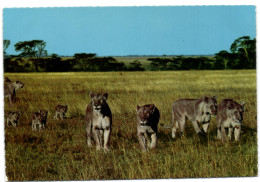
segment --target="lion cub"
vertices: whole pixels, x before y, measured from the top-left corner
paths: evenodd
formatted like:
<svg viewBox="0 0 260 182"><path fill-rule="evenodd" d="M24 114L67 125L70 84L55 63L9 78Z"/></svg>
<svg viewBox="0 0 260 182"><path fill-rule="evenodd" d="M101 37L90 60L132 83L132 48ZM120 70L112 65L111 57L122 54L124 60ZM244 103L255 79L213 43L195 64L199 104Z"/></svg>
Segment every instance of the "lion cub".
<svg viewBox="0 0 260 182"><path fill-rule="evenodd" d="M18 123L18 121L20 117L20 116L19 112L15 111L17 112L13 112L11 111L7 113L7 126L11 126L16 127Z"/></svg>
<svg viewBox="0 0 260 182"><path fill-rule="evenodd" d="M194 128L196 133L200 136L203 136L207 131L209 126L210 118L211 120L211 115L216 115L217 113L217 103L216 96L211 97L207 97L205 96L199 99L181 99L174 102L172 106L172 122L170 126L163 127L165 128L169 128L173 127L172 130L172 138L175 138L177 130L180 128L180 131L181 135L183 134L187 118L190 120ZM199 123L203 124L202 125L203 130L201 130L198 124Z"/></svg>
<svg viewBox="0 0 260 182"><path fill-rule="evenodd" d="M157 139L157 130L160 117L160 114L158 108L153 104L146 104L148 105L141 106L137 105L137 134L140 146L142 151L146 151L148 147L151 149L155 148L156 147ZM152 135L151 136L151 144L149 141L148 134Z"/></svg>
<svg viewBox="0 0 260 182"><path fill-rule="evenodd" d="M226 142L227 138L226 137L226 133L225 129L228 128L228 139L231 140L232 138L233 131L234 131L234 135L235 141L238 141L240 137L241 127L243 119L244 105L246 104L243 102L240 104L239 104L235 101L231 99L223 99L220 103L218 107L217 120L216 118L217 124L217 129L218 127L217 133L217 137L218 139L222 139L223 142Z"/></svg>
<svg viewBox="0 0 260 182"><path fill-rule="evenodd" d="M33 131L40 130L43 128L45 129L46 127L47 119L48 111L44 110L39 110L39 112L34 112L32 115L32 129Z"/></svg>
<svg viewBox="0 0 260 182"><path fill-rule="evenodd" d="M112 128L112 114L108 104L107 103L108 93L98 94L91 92L90 93L91 101L88 105L86 109L86 115L85 120L86 124L87 140L88 146L92 146L91 141L91 137L94 136L94 140L96 144L96 150L100 150L102 147L105 152L109 151L109 141Z"/></svg>
<svg viewBox="0 0 260 182"><path fill-rule="evenodd" d="M67 105L63 106L65 105L57 105L55 108L55 114L54 119L59 119L63 120L65 117L65 115L68 109L68 106Z"/></svg>

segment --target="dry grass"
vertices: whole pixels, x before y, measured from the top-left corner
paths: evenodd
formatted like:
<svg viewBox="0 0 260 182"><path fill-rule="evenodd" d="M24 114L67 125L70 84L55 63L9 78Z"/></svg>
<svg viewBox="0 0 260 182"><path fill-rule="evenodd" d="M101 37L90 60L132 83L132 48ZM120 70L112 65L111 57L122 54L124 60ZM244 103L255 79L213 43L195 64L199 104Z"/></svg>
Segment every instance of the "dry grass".
<svg viewBox="0 0 260 182"><path fill-rule="evenodd" d="M5 128L6 172L9 180L78 180L101 179L136 179L169 178L246 176L256 176L258 171L257 166L257 122L255 118L256 114L256 70L242 70L240 71L189 71L167 72L122 72L122 76L119 72L95 73L40 73L4 74L12 80L19 80L25 83L25 87L17 92L18 98L16 105L11 108L5 99L5 113L9 110L20 111L22 114L17 128ZM171 119L171 106L174 101L181 98L198 98L204 95L212 96L216 95L219 101L224 98L232 98L238 101L245 101L246 103L241 139L239 143L231 142L227 146L216 140L216 129L215 118L212 119L207 140L201 140L194 134L194 130L188 121L184 138L171 139L171 131L159 128L157 149L145 153L141 153L136 134L136 105L153 103L159 108L161 115L160 123L168 124ZM87 147L85 131L84 115L86 107L90 100L88 95L90 91L104 91L109 93L108 101L113 115L113 129L111 139L111 153L96 152L95 147L91 148ZM45 109L49 111L46 131L31 132L30 121L31 113L39 109ZM53 120L53 109L58 104L68 104L67 119L63 121Z"/></svg>

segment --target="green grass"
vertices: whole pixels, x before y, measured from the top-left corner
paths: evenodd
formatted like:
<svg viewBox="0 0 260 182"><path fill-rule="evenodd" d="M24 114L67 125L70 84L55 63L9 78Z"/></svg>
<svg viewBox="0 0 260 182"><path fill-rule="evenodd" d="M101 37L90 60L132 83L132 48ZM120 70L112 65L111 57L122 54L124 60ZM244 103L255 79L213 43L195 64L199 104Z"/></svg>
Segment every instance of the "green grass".
<svg viewBox="0 0 260 182"><path fill-rule="evenodd" d="M162 72L123 72L121 76L119 72L93 73L22 73L4 74L12 80L18 80L25 83L25 87L17 92L18 100L14 107L10 107L6 99L4 111L21 111L22 114L17 128L5 128L6 174L9 180L79 180L102 179L140 179L163 178L224 177L253 176L258 175L257 160L257 122L255 118L256 114L256 70L242 70L238 71L194 71ZM173 140L171 136L171 130L166 130L159 127L157 148L142 154L136 135L136 106L153 103L159 108L161 115L160 123L168 124L171 120L171 106L174 101L181 98L198 98L205 95L210 96L216 95L219 101L225 98L232 98L237 101L242 101L246 102L241 138L239 142L231 142L225 145L216 140L216 127L215 118L212 118L206 141L198 139L189 120L185 130L184 137ZM112 152L106 153L87 147L84 118L86 106L90 102L89 91L103 91L109 93L108 102L113 114L113 128L110 142ZM46 131L31 132L30 121L31 113L39 109L47 109L49 112ZM63 121L53 120L54 108L57 104L68 104L68 119Z"/></svg>

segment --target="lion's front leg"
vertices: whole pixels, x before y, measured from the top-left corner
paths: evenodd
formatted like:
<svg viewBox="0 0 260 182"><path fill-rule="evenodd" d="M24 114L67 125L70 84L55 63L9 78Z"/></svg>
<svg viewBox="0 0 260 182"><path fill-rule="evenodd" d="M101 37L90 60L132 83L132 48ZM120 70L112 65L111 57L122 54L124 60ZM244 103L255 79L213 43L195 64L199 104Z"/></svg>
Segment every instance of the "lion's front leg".
<svg viewBox="0 0 260 182"><path fill-rule="evenodd" d="M36 131L37 129L36 123L33 119L32 124L32 131Z"/></svg>
<svg viewBox="0 0 260 182"><path fill-rule="evenodd" d="M104 150L105 152L109 151L109 142L111 131L110 127L107 127L104 131Z"/></svg>
<svg viewBox="0 0 260 182"><path fill-rule="evenodd" d="M223 123L222 122L221 129L221 134L222 142L226 142L227 140L227 138L225 128Z"/></svg>
<svg viewBox="0 0 260 182"><path fill-rule="evenodd" d="M201 131L198 125L198 122L196 120L192 120L194 121L191 121L196 133L199 135L204 135L204 132Z"/></svg>
<svg viewBox="0 0 260 182"><path fill-rule="evenodd" d="M209 122L202 124L202 127L205 133L207 133L209 126Z"/></svg>
<svg viewBox="0 0 260 182"><path fill-rule="evenodd" d="M151 143L147 132L145 132L144 135L146 143L146 147L149 146L150 148Z"/></svg>
<svg viewBox="0 0 260 182"><path fill-rule="evenodd" d="M228 130L228 137L230 141L232 140L233 128L234 127L229 127Z"/></svg>
<svg viewBox="0 0 260 182"><path fill-rule="evenodd" d="M147 150L146 146L146 142L145 138L144 133L138 132L138 137L139 143L141 147L141 149L143 152Z"/></svg>
<svg viewBox="0 0 260 182"><path fill-rule="evenodd" d="M234 132L235 141L239 141L240 137L241 130L241 126L236 126Z"/></svg>
<svg viewBox="0 0 260 182"><path fill-rule="evenodd" d="M11 106L13 106L14 102L14 99L12 95L8 96L8 99Z"/></svg>
<svg viewBox="0 0 260 182"><path fill-rule="evenodd" d="M16 121L14 120L9 120L8 124L9 123L12 125L10 126L16 127Z"/></svg>
<svg viewBox="0 0 260 182"><path fill-rule="evenodd" d="M217 132L217 139L221 140L220 139L222 138L221 131L221 127L218 127Z"/></svg>
<svg viewBox="0 0 260 182"><path fill-rule="evenodd" d="M101 148L100 136L99 129L97 126L94 126L93 130L94 140L96 144L96 150L100 150Z"/></svg>
<svg viewBox="0 0 260 182"><path fill-rule="evenodd" d="M65 113L61 112L60 115L60 119L63 120L64 120Z"/></svg>
<svg viewBox="0 0 260 182"><path fill-rule="evenodd" d="M152 133L151 136L151 143L150 148L153 149L156 147L157 141L157 134L156 133Z"/></svg>
<svg viewBox="0 0 260 182"><path fill-rule="evenodd" d="M91 120L88 119L90 118L86 118L86 129L87 139L87 143L88 147L91 147L92 146L91 139L92 134L91 130L92 132L92 127Z"/></svg>

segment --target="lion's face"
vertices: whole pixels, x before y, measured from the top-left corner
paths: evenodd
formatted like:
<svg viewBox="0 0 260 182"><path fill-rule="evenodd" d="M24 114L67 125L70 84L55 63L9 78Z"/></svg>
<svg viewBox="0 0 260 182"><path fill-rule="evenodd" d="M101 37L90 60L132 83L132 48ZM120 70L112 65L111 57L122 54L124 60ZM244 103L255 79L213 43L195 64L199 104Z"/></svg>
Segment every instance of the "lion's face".
<svg viewBox="0 0 260 182"><path fill-rule="evenodd" d="M66 105L61 107L60 106L60 111L64 113L66 113L68 109L68 106Z"/></svg>
<svg viewBox="0 0 260 182"><path fill-rule="evenodd" d="M241 105L237 103L233 102L229 102L227 105L228 109L227 111L228 117L232 119L232 121L236 122L237 123L242 123L243 117L244 108L244 104L242 103Z"/></svg>
<svg viewBox="0 0 260 182"><path fill-rule="evenodd" d="M42 119L42 115L40 113L36 112L34 113L33 114L32 119L36 121L37 121L38 125L39 123Z"/></svg>
<svg viewBox="0 0 260 182"><path fill-rule="evenodd" d="M206 114L215 115L217 114L217 103L216 96L212 96L214 97L204 97L204 102L205 104L204 111Z"/></svg>
<svg viewBox="0 0 260 182"><path fill-rule="evenodd" d="M48 114L48 111L44 110L40 110L39 112L42 119L46 119Z"/></svg>
<svg viewBox="0 0 260 182"><path fill-rule="evenodd" d="M19 119L20 115L18 112L11 112L10 111L9 116L11 116L11 118L13 121L17 121Z"/></svg>
<svg viewBox="0 0 260 182"><path fill-rule="evenodd" d="M96 94L91 92L90 95L91 99L91 103L94 109L97 110L101 110L103 106L105 106L107 103L106 102L108 95L108 93L100 94Z"/></svg>
<svg viewBox="0 0 260 182"><path fill-rule="evenodd" d="M18 81L16 81L15 84L16 91L17 90L24 87L24 84L22 82Z"/></svg>
<svg viewBox="0 0 260 182"><path fill-rule="evenodd" d="M137 106L137 116L139 119L141 126L144 126L148 124L150 116L152 115L155 107L154 104L150 104L152 105Z"/></svg>

